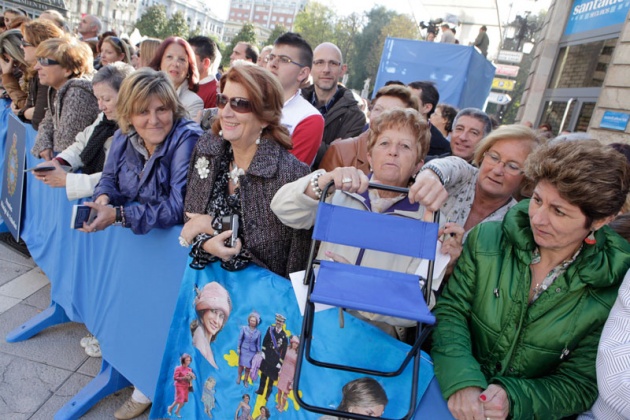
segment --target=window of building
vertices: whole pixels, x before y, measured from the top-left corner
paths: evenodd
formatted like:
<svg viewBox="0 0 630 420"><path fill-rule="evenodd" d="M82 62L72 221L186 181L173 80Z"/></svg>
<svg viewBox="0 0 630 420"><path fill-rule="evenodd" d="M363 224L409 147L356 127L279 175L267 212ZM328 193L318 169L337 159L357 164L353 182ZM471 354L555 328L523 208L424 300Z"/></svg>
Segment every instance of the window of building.
<svg viewBox="0 0 630 420"><path fill-rule="evenodd" d="M559 51L556 63L549 86L550 89L565 88L575 88L602 87L605 75L617 42L617 38L611 39L562 47Z"/></svg>
<svg viewBox="0 0 630 420"><path fill-rule="evenodd" d="M279 22L284 22L285 19L282 15L279 19Z"/></svg>

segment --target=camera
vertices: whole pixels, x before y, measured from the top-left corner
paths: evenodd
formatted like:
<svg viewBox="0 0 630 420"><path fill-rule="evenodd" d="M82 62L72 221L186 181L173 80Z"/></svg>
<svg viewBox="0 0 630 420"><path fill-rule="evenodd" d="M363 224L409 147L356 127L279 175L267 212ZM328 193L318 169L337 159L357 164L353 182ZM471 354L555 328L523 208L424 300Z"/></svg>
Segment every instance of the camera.
<svg viewBox="0 0 630 420"><path fill-rule="evenodd" d="M238 237L239 223L239 219L238 215L234 214L234 215L222 217L221 222L221 232L224 232L230 230L232 231L231 237L225 241L226 246L233 247L235 246Z"/></svg>
<svg viewBox="0 0 630 420"><path fill-rule="evenodd" d="M443 19L439 18L437 19L427 21L429 22L421 21L419 25L421 29L426 29L428 34L429 33L433 33L436 37L439 32L439 30L438 25L442 23Z"/></svg>

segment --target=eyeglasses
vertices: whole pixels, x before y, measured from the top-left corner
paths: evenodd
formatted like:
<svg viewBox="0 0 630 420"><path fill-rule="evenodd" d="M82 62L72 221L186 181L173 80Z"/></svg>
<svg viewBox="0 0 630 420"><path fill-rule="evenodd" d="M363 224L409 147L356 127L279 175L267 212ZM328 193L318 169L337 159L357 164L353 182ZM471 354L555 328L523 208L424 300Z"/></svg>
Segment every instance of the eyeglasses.
<svg viewBox="0 0 630 420"><path fill-rule="evenodd" d="M244 98L236 97L230 98L222 94L217 94L217 107L220 109L224 109L227 104L229 103L232 110L238 113L247 113L252 112L252 106L250 101Z"/></svg>
<svg viewBox="0 0 630 420"><path fill-rule="evenodd" d="M281 63L286 64L292 63L302 68L302 67L306 67L306 66L295 61L289 57L285 55L280 55L270 54L265 58L265 63L270 63L278 59Z"/></svg>
<svg viewBox="0 0 630 420"><path fill-rule="evenodd" d="M45 57L39 57L41 58L37 58L37 62L41 65L43 66L60 65L60 63L59 62L49 58Z"/></svg>
<svg viewBox="0 0 630 420"><path fill-rule="evenodd" d="M32 46L34 45L24 40L22 40L21 43L22 47L27 47Z"/></svg>
<svg viewBox="0 0 630 420"><path fill-rule="evenodd" d="M483 160L492 165L493 167L503 162L505 172L511 175L520 175L523 173L523 169L519 165L514 162L510 161L506 162L501 160L501 156L497 153L492 151L488 151L483 154Z"/></svg>
<svg viewBox="0 0 630 420"><path fill-rule="evenodd" d="M317 60L313 61L313 67L318 67L318 68L322 67L326 67L327 64L331 69L335 70L339 68L342 64L341 62L332 60L327 61L325 60Z"/></svg>

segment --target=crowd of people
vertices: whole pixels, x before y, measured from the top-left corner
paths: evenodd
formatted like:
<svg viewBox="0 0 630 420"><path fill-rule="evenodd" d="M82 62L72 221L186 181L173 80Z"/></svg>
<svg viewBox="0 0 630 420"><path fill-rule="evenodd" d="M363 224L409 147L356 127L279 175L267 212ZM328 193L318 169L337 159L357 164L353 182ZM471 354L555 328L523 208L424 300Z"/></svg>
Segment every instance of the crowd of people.
<svg viewBox="0 0 630 420"><path fill-rule="evenodd" d="M97 217L80 227L86 235L115 226L140 234L181 224L180 245L190 248L191 268L201 269L214 262L233 272L254 263L283 277L305 268L318 201L329 182L334 184L331 203L361 210L416 219L441 211L441 251L451 258L431 306L438 320L430 346L438 381L451 413L456 419L561 418L580 414L587 419L629 418L627 369L620 374L618 366L627 362L630 339L628 303L630 252L627 218L630 177L627 145L611 147L593 139L554 138L543 126L536 131L524 124L496 126L490 116L476 108L460 109L439 101L438 87L430 81L389 82L378 90L369 104L338 82L347 70L340 48L328 41L313 48L299 34L288 32L263 49L241 41L230 52L230 67L219 73L220 52L215 42L207 37L147 39L136 46L104 29L96 16L84 15L75 36L57 12L46 12L32 21L19 11L4 11L5 32L0 33L0 64L5 99L11 100L11 111L38 131L31 153L53 169L33 175L51 188L65 188L69 201L85 198ZM262 353L260 386L255 393L268 399L275 383L279 391L276 409L283 411L290 393L299 335L286 336L283 315L261 335L259 315L253 310L240 334L237 383L248 387L255 354ZM197 296L193 341L201 356L216 367L211 344L232 313L230 297L218 283L209 283ZM409 273L417 270L420 260L322 243L318 258ZM376 380L365 378L347 384L340 410L381 416L388 398ZM168 412L180 416L194 374L189 367L191 355L183 354L175 375L177 394ZM353 315L404 341L411 324L402 319L348 310ZM152 403L138 388L114 415L120 420L139 416ZM356 387L374 390L368 411L351 397ZM367 188L370 182L409 189L408 195ZM250 418L249 394L244 395L234 417ZM97 337L83 343L89 355L100 356ZM488 51L484 28L477 47ZM443 40L451 35L443 28Z"/></svg>

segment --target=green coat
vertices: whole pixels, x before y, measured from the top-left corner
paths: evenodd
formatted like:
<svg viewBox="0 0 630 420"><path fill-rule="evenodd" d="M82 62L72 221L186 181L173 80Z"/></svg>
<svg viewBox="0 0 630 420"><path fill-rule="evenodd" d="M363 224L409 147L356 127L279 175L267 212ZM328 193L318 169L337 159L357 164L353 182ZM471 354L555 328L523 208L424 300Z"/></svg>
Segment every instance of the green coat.
<svg viewBox="0 0 630 420"><path fill-rule="evenodd" d="M463 252L434 312L437 318L432 354L435 366L435 373L445 398L465 387L479 387L485 390L490 383L500 384L507 392L510 404L510 415L516 419L545 419L560 418L587 410L598 397L595 364L598 342L604 323L615 300L619 285L630 265L630 244L607 227L596 232L596 245L585 245L575 262L530 306L528 302L531 278L530 271L531 253L535 246L527 213L529 200L525 200L510 210L503 221L480 224L472 230L465 243Z"/></svg>

